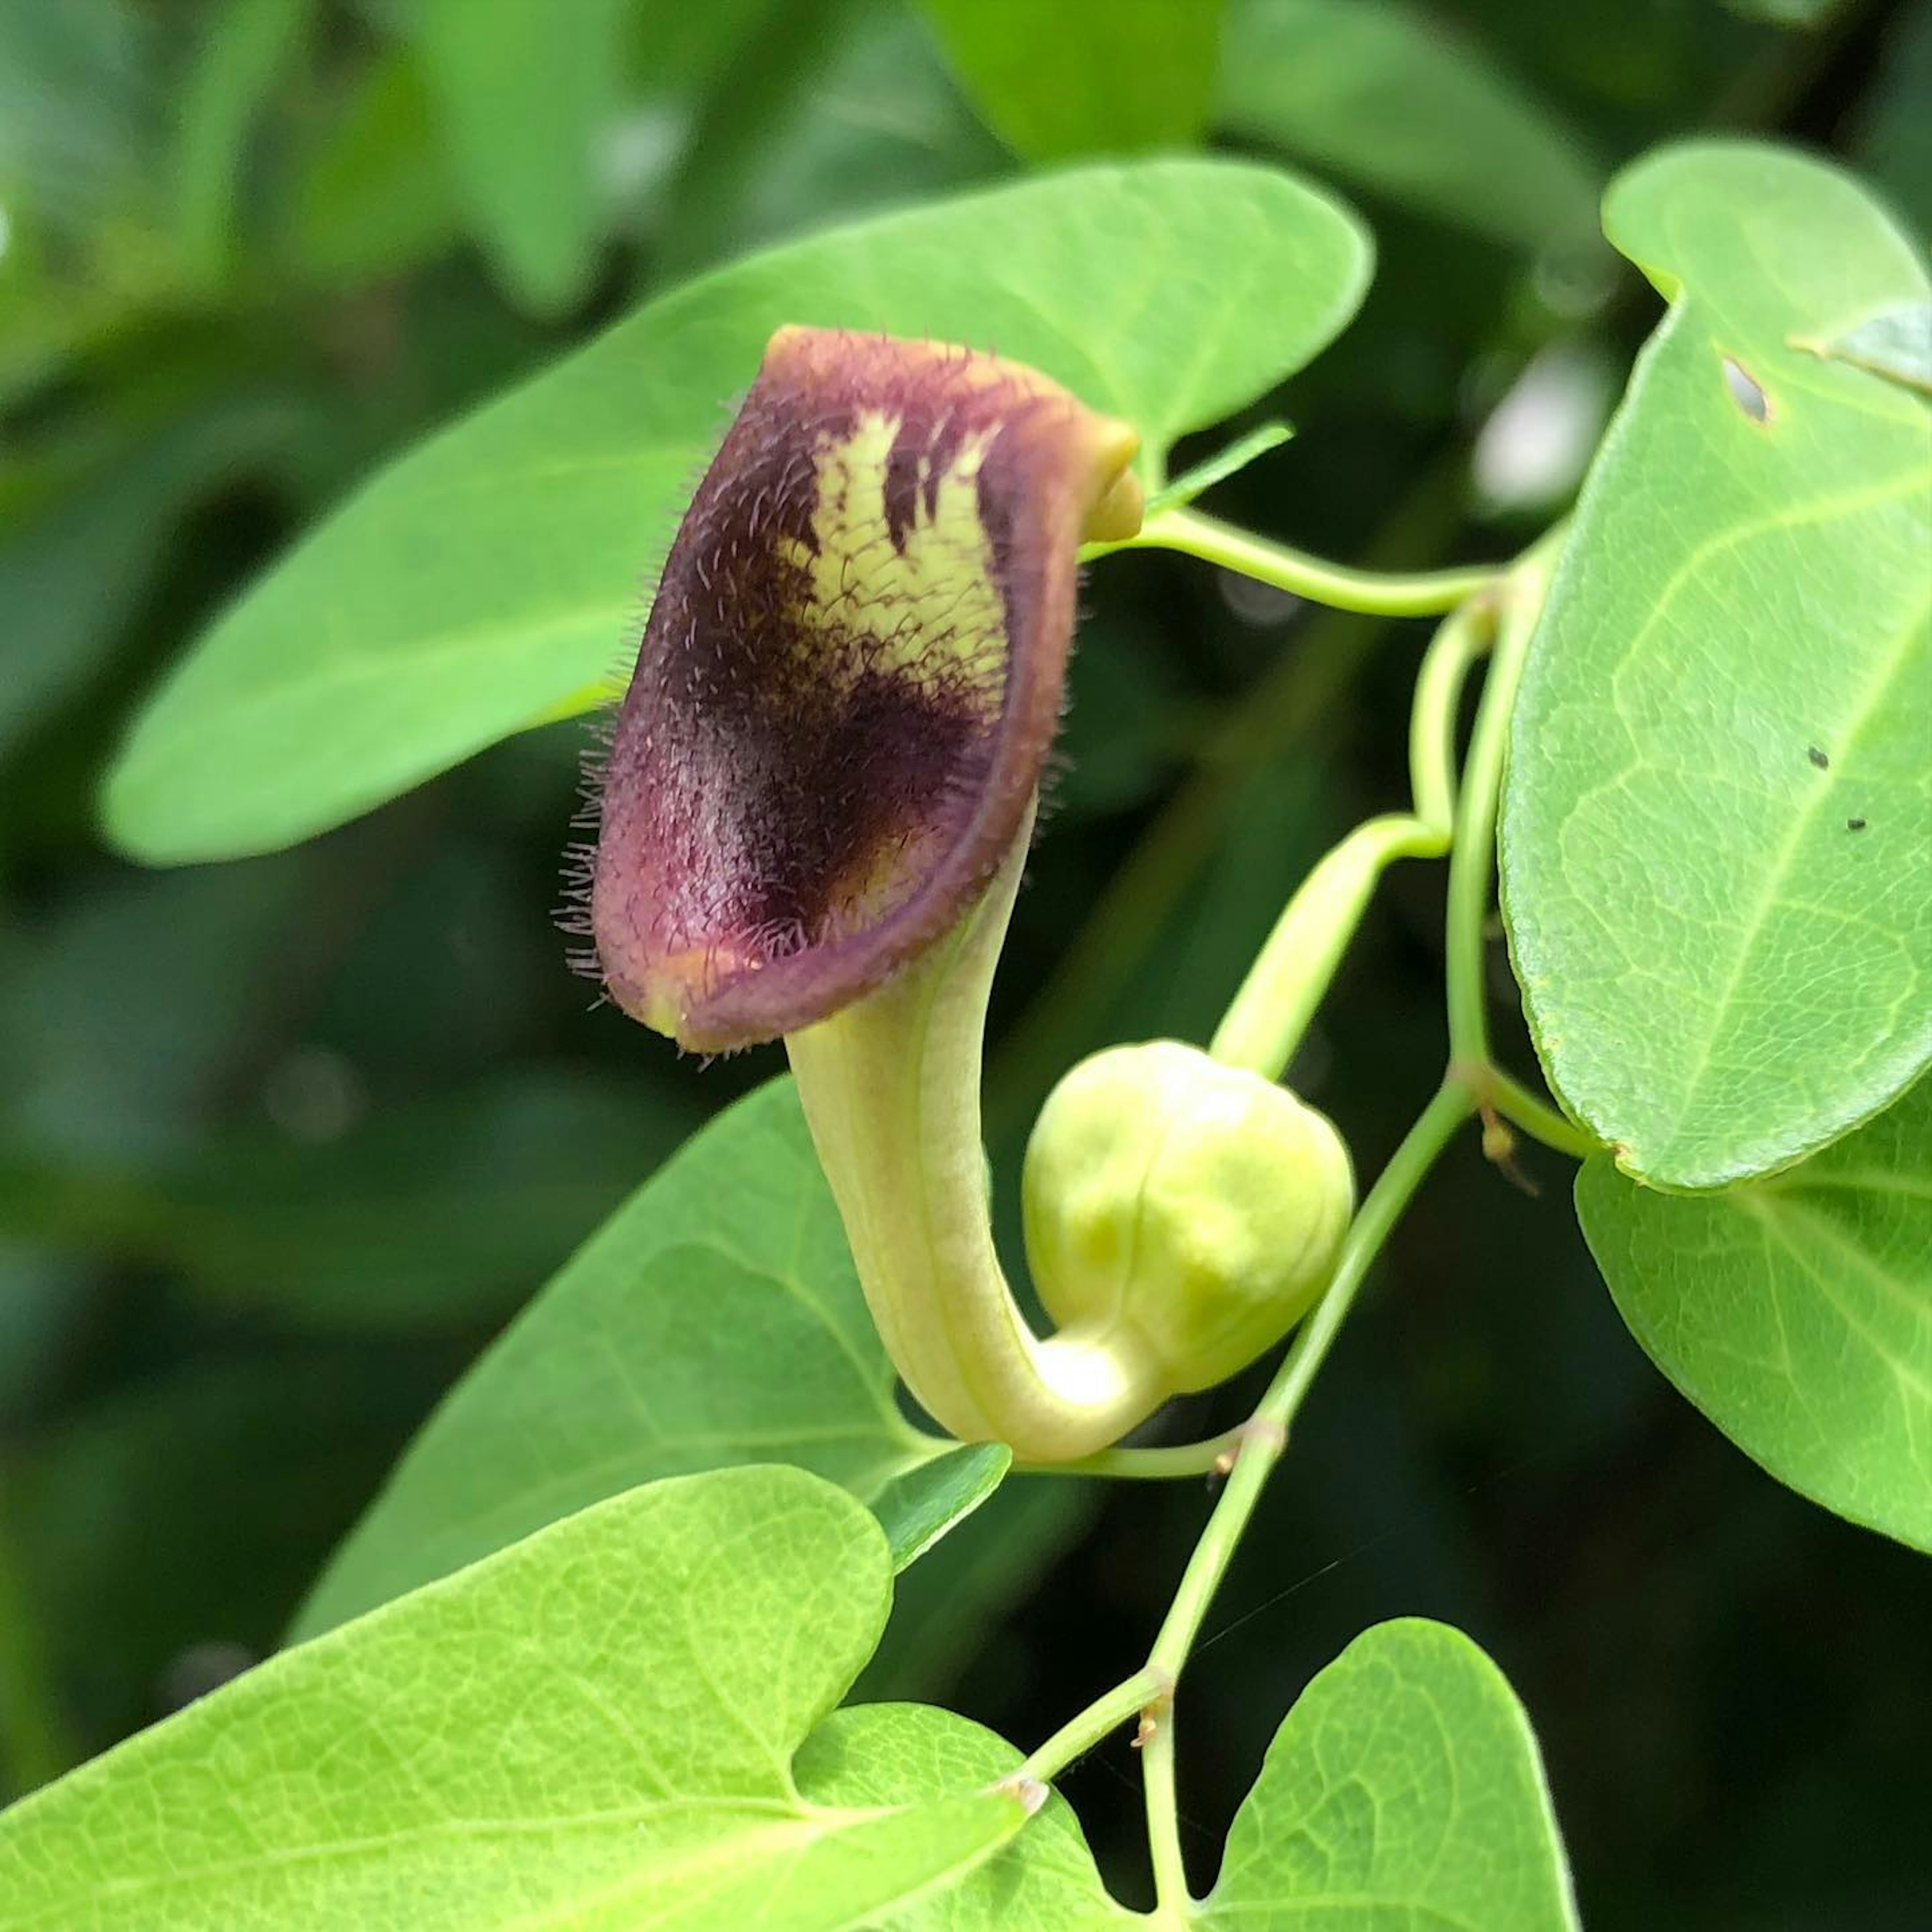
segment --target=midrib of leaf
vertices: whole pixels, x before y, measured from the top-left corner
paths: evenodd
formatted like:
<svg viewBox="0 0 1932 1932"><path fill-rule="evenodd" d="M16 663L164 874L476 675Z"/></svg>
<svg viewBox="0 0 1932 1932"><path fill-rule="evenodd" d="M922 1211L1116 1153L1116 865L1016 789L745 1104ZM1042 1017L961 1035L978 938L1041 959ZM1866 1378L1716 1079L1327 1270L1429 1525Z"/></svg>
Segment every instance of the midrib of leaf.
<svg viewBox="0 0 1932 1932"><path fill-rule="evenodd" d="M1766 870L1748 919L1742 928L1724 987L1714 1001L1713 1012L1720 1017L1726 1012L1762 936L1764 926L1778 903L1795 855L1833 791L1820 788L1792 814L1770 864ZM1868 686L1839 729L1842 741L1853 742L1896 680L1907 659L1918 627L1932 605L1932 586L1894 637ZM1697 1045L1694 1066L1684 1092L1682 1108L1688 1111L1697 1100L1709 1070L1718 1028L1706 1027ZM1792 526L1810 519L1792 519ZM1851 514L1840 508L1834 514Z"/></svg>
<svg viewBox="0 0 1932 1932"><path fill-rule="evenodd" d="M1629 642L1624 662L1644 650L1692 578L1713 559L1777 530L1820 525L1919 495L1925 486L1923 472L1908 472L1861 490L1763 514L1694 546L1671 574L1648 615ZM1691 1111L1707 1077L1721 1020L1743 979L1792 868L1792 860L1832 792L1821 788L1792 813L1769 863L1764 868L1748 917L1732 928L1736 934L1722 988L1700 1002L1714 1020L1700 1030L1690 1072L1680 1090L1678 1114ZM1932 602L1931 586L1893 638L1839 730L1846 742L1855 737L1897 679L1910 657L1916 633ZM1648 769L1640 757L1594 789L1612 789L1636 770ZM1642 1171L1635 1149L1626 1144L1618 1150L1618 1165L1633 1172ZM1694 989L1686 984L1682 992L1696 998Z"/></svg>
<svg viewBox="0 0 1932 1932"><path fill-rule="evenodd" d="M310 1845L199 1863L134 1880L105 1880L94 1888L93 1896L100 1902L150 1898L187 1888L262 1872L388 1855L400 1848L440 1843L547 1839L581 1833L606 1834L612 1827L642 1827L658 1816L688 1817L700 1825L721 1817L772 1820L768 1832L795 1831L801 1820L798 1805L790 1799L746 1796L653 1800L632 1807L537 1818L447 1819L358 1835L320 1840ZM29 1918L8 1922L8 1932L34 1932L36 1927L62 1932L71 1901L64 1901ZM742 1835L730 1841L733 1856L742 1856Z"/></svg>

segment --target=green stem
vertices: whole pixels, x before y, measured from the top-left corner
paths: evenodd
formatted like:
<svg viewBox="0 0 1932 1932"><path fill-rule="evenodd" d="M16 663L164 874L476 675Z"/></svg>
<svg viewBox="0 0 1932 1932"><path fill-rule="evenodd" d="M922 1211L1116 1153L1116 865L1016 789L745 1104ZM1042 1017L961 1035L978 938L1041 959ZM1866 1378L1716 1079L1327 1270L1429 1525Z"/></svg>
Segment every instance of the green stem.
<svg viewBox="0 0 1932 1932"><path fill-rule="evenodd" d="M1495 647L1465 766L1462 790L1456 813L1448 885L1446 932L1446 993L1451 1060L1460 1066L1489 1067L1491 1063L1487 1021L1484 932L1492 898L1496 815L1505 749L1528 645L1545 598L1555 556L1567 532L1560 524L1538 541L1511 571L1502 587Z"/></svg>
<svg viewBox="0 0 1932 1932"><path fill-rule="evenodd" d="M1049 1784L1073 1762L1148 1707L1172 1695L1172 1682L1150 1666L1135 1673L1064 1724L1011 1774L1013 1779L1031 1778Z"/></svg>
<svg viewBox="0 0 1932 1932"><path fill-rule="evenodd" d="M1156 1894L1156 1925L1184 1928L1193 1922L1192 1906L1179 1837L1173 1709L1171 1699L1151 1712L1151 1725L1143 1737L1141 1747L1142 1770L1151 1864Z"/></svg>
<svg viewBox="0 0 1932 1932"><path fill-rule="evenodd" d="M1102 1042L1092 1034L1093 1016L1108 1008L1142 974L1184 894L1223 836L1242 787L1255 771L1296 742L1310 742L1390 632L1385 622L1325 608L1310 613L1276 664L1230 710L1196 760L1194 770L1102 892L1040 991L1004 1041L993 1064L985 1105L995 1140L1004 1141L1029 1124L1038 1102L1035 1070L1064 1064ZM1377 560L1428 554L1460 526L1465 482L1461 467L1445 459L1421 473L1368 548Z"/></svg>
<svg viewBox="0 0 1932 1932"><path fill-rule="evenodd" d="M1455 1132L1475 1111L1472 1096L1460 1083L1444 1082L1409 1130L1364 1202L1348 1238L1333 1282L1300 1330L1248 1426L1233 1471L1189 1563L1148 1658L1156 1682L1178 1682L1206 1613L1271 1472L1286 1449L1288 1430L1318 1370L1334 1342L1368 1272L1423 1179Z"/></svg>
<svg viewBox="0 0 1932 1932"><path fill-rule="evenodd" d="M1272 1081L1282 1078L1352 944L1380 875L1400 858L1439 858L1450 848L1454 808L1454 749L1457 709L1469 669L1488 644L1487 608L1479 601L1465 606L1440 626L1424 658L1412 712L1411 760L1414 809L1378 817L1354 828L1312 868L1285 909L1213 1037L1208 1051L1224 1064L1247 1067Z"/></svg>
<svg viewBox="0 0 1932 1932"><path fill-rule="evenodd" d="M1110 1448L1082 1459L1050 1463L1016 1461L1016 1467L1032 1474L1097 1477L1118 1479L1160 1480L1208 1474L1226 1461L1231 1462L1244 1436L1238 1426L1214 1438L1178 1445L1141 1448Z"/></svg>
<svg viewBox="0 0 1932 1932"><path fill-rule="evenodd" d="M1174 508L1155 512L1136 536L1118 543L1088 546L1083 556L1096 556L1123 549L1165 548L1185 554L1317 603L1349 611L1393 616L1427 616L1451 611L1497 578L1499 566L1479 566L1413 574L1382 573L1338 565L1281 544L1259 538L1189 508Z"/></svg>
<svg viewBox="0 0 1932 1932"><path fill-rule="evenodd" d="M1605 1150L1604 1144L1587 1130L1568 1120L1498 1066L1488 1064L1477 1068L1455 1068L1480 1103L1486 1103L1512 1125L1554 1150L1582 1161Z"/></svg>

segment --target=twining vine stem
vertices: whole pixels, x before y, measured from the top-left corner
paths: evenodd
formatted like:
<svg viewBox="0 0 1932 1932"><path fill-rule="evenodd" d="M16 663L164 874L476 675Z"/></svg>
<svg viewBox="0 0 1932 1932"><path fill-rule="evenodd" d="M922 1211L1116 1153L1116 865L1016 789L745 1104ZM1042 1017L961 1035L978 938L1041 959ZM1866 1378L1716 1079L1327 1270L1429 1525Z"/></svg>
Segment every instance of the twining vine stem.
<svg viewBox="0 0 1932 1932"><path fill-rule="evenodd" d="M1300 1328L1249 1421L1213 1441L1172 1449L1114 1449L1066 1467L1072 1472L1154 1475L1220 1467L1228 1478L1182 1576L1144 1668L1066 1723L1029 1757L1016 1775L1048 1781L1132 1716L1138 1714L1158 1924L1180 1929L1193 1918L1178 1834L1173 1733L1174 1693L1207 1614L1305 1398L1380 1252L1424 1179L1453 1138L1480 1110L1492 1111L1559 1150L1582 1157L1594 1149L1589 1137L1491 1064L1484 989L1485 934L1494 880L1493 844L1504 752L1521 669L1564 531L1559 526L1505 572L1466 572L1418 677L1410 738L1414 809L1359 826L1318 866L1286 911L1215 1036L1216 1054L1279 1078L1335 970L1380 872L1397 857L1449 854L1445 984L1450 1052L1444 1078L1371 1188L1349 1230L1332 1282ZM1310 561L1179 511L1156 520L1184 523L1192 549L1269 581L1281 582ZM1458 795L1451 778L1457 704L1469 668L1492 643L1493 652ZM1284 562L1273 574L1249 567L1257 555ZM1312 972L1305 948L1318 939L1325 949Z"/></svg>
<svg viewBox="0 0 1932 1932"><path fill-rule="evenodd" d="M1280 917L1213 1036L1209 1051L1225 1064L1246 1066L1270 1080L1281 1079L1342 962L1382 872L1401 857L1438 858L1450 849L1454 828L1454 746L1456 710L1468 670L1490 643L1489 613L1480 601L1472 600L1440 626L1423 661L1412 712L1410 748L1413 809L1370 819L1354 829L1316 865Z"/></svg>

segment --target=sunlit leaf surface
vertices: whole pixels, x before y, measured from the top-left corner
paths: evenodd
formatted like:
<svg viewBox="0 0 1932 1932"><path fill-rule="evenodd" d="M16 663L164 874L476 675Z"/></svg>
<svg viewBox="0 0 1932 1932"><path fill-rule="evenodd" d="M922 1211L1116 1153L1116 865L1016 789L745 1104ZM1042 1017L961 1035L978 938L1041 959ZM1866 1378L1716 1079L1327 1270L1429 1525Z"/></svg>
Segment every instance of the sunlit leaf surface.
<svg viewBox="0 0 1932 1932"><path fill-rule="evenodd" d="M1632 169L1610 196L1609 232L1672 300L1592 469L1528 664L1514 730L1501 832L1504 902L1530 1020L1553 1086L1635 1176L1666 1186L1708 1188L1788 1164L1876 1110L1909 1082L1932 1050L1932 431L1926 400L1904 386L1798 345L1832 340L1879 311L1926 298L1926 270L1878 207L1849 178L1822 163L1768 148L1726 143L1670 149Z"/></svg>
<svg viewBox="0 0 1932 1932"><path fill-rule="evenodd" d="M1382 1932L1393 1928L1484 1928L1484 1932L1575 1932L1577 1922L1566 1864L1535 1742L1525 1712L1494 1664L1459 1631L1423 1619L1402 1619L1372 1628L1312 1682L1277 1732L1258 1778L1234 1818L1218 1881L1201 1915L1204 1925L1257 1932Z"/></svg>
<svg viewBox="0 0 1932 1932"><path fill-rule="evenodd" d="M837 1702L875 1642L890 1599L889 1554L876 1522L847 1496L800 1472L761 1468L656 1484L604 1504L455 1578L271 1661L0 1817L0 1926L7 1932L278 1932L354 1927L360 1932L712 1932L754 1924L775 1932L842 1932L957 1883L1026 1824L1027 1802L989 1784L968 1726L881 1710L864 1718L869 1764L848 1766L836 1734L794 1772L799 1748ZM1083 1852L1063 1820L1044 1833L1049 1887L1077 1882Z"/></svg>

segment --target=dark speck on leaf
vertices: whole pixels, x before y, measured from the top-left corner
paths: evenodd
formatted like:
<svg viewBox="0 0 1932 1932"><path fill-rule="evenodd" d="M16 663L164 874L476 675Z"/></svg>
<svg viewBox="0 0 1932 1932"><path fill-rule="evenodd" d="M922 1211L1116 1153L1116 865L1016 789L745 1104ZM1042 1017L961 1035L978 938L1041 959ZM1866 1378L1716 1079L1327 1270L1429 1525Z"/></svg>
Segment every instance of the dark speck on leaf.
<svg viewBox="0 0 1932 1932"><path fill-rule="evenodd" d="M1867 828L1868 820L1862 817L1856 817L1847 819L1846 824L1847 830L1854 832L1862 832Z"/></svg>
<svg viewBox="0 0 1932 1932"><path fill-rule="evenodd" d="M1813 766L1821 770L1828 769L1831 761L1826 752L1820 747L1813 746L1808 748L1808 758Z"/></svg>

